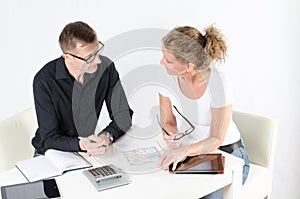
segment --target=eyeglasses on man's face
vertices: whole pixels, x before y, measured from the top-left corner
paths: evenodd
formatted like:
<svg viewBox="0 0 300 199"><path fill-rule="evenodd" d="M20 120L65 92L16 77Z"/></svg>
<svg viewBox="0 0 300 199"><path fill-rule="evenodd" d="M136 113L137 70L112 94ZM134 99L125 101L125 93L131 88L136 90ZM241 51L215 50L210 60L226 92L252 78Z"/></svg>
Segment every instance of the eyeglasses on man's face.
<svg viewBox="0 0 300 199"><path fill-rule="evenodd" d="M195 128L193 124L184 116L180 113L176 107L176 106L173 105L173 106L178 113L190 126L188 129L183 132L180 132L175 135L173 139L176 140L178 140L187 135L193 132ZM171 134L164 128L163 127L159 121L158 115L157 114L157 119L158 123L163 131L168 135L170 136Z"/></svg>
<svg viewBox="0 0 300 199"><path fill-rule="evenodd" d="M76 55L69 53L65 53L72 56L76 58L86 62L86 64L88 64L94 61L96 56L98 55L99 56L103 50L104 48L104 44L99 41L98 40L99 46L99 47L97 51L89 56L88 58L83 58Z"/></svg>

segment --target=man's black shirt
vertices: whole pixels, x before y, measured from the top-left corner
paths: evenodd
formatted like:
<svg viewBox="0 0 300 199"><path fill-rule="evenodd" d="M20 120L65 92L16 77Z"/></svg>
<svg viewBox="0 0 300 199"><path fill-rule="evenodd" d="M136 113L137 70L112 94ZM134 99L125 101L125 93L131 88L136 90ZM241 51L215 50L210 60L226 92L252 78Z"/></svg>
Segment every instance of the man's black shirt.
<svg viewBox="0 0 300 199"><path fill-rule="evenodd" d="M79 136L85 137L94 133L96 126L102 107L104 101L105 101L111 121L104 129L112 134L115 140L125 133L131 126L131 120L133 112L129 106L122 86L119 79L119 75L112 61L108 58L104 56L100 56L101 62L98 66L97 71L92 74L84 74L84 84L78 83L69 73L62 57L54 60L45 65L34 77L33 86L34 98L38 124L38 128L32 142L38 153L42 154L49 148L65 151L79 151Z"/></svg>

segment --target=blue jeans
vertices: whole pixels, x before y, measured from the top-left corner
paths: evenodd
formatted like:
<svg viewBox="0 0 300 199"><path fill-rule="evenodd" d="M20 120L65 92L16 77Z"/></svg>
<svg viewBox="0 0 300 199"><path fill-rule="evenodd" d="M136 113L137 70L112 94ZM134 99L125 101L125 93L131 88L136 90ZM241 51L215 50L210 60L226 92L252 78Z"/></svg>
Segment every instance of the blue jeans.
<svg viewBox="0 0 300 199"><path fill-rule="evenodd" d="M37 157L41 155L42 155L44 154L39 154L35 148L33 157Z"/></svg>
<svg viewBox="0 0 300 199"><path fill-rule="evenodd" d="M244 159L243 174L243 184L244 184L248 176L249 170L249 162L247 153L244 147L240 147L232 152L231 154L237 157ZM222 188L202 198L203 199L223 199L223 188Z"/></svg>

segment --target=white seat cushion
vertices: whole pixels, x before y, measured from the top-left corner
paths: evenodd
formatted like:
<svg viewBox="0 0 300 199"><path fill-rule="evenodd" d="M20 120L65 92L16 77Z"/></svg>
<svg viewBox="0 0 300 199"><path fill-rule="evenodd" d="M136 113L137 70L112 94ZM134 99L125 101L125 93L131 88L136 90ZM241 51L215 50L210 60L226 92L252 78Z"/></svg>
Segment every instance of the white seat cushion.
<svg viewBox="0 0 300 199"><path fill-rule="evenodd" d="M267 168L253 164L250 164L250 169L248 177L243 187L242 194L242 199L262 199L266 196L268 195L268 191L272 182L272 176L270 172Z"/></svg>

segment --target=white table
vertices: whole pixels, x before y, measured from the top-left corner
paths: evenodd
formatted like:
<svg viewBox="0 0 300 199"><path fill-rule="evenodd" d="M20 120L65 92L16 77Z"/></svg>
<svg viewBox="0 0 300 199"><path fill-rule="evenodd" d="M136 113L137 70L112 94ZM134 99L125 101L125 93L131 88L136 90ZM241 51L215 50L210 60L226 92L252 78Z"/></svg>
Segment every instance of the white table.
<svg viewBox="0 0 300 199"><path fill-rule="evenodd" d="M95 198L147 198L165 199L188 198L198 198L206 195L220 188L225 187L224 196L225 199L240 199L240 194L242 187L242 172L243 160L227 153L223 153L225 157L225 170L224 174L214 175L203 175L179 174L181 175L170 174L166 171L161 171L145 174L129 174L132 181L132 183L128 185L100 192L97 192L89 180L83 175L82 170L71 171L56 178L62 197L67 199L86 198L92 199ZM10 170L0 173L0 186L25 182L27 181L20 172L15 168ZM88 157L88 160L95 166L102 166L94 157Z"/></svg>

